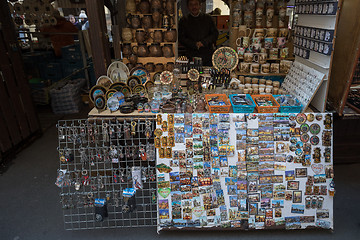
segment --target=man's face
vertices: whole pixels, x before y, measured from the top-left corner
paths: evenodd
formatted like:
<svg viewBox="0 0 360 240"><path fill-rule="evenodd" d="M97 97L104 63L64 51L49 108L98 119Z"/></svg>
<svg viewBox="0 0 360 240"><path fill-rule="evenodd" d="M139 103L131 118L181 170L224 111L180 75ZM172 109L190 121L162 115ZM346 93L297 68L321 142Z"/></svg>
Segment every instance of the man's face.
<svg viewBox="0 0 360 240"><path fill-rule="evenodd" d="M197 0L190 0L188 6L188 8L191 14L195 16L197 16L199 14L201 5L200 6L200 2Z"/></svg>

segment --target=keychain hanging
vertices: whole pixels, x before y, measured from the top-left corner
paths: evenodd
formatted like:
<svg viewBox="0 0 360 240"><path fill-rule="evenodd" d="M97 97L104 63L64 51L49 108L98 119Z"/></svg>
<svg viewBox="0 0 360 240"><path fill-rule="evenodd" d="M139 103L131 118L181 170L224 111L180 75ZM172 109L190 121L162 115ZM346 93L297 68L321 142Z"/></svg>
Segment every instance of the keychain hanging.
<svg viewBox="0 0 360 240"><path fill-rule="evenodd" d="M131 123L131 135L134 136L136 135L136 128L137 124L136 121L133 120Z"/></svg>
<svg viewBox="0 0 360 240"><path fill-rule="evenodd" d="M150 120L146 120L145 123L145 135L148 140L150 138L152 133L151 126L151 122Z"/></svg>

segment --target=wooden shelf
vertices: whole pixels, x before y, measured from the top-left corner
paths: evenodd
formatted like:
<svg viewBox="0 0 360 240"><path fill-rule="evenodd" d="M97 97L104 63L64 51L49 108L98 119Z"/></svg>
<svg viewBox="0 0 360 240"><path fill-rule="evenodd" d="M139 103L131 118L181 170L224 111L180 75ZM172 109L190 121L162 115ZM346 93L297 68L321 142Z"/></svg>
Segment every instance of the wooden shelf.
<svg viewBox="0 0 360 240"><path fill-rule="evenodd" d="M161 46L165 45L166 44L170 44L174 45L177 43L175 42L163 42L159 43L160 45ZM131 46L136 46L140 43L134 42L127 42L131 44ZM146 46L150 46L152 43L156 43L152 41L150 42L144 42L148 45ZM141 42L140 44L142 44Z"/></svg>
<svg viewBox="0 0 360 240"><path fill-rule="evenodd" d="M156 115L157 114L151 113L152 112L146 113L147 112L140 113L136 110L133 112L128 114L124 114L122 113L118 110L114 112L112 112L108 109L104 110L98 110L95 108L94 108L88 113L88 117L128 117L140 116L145 117L152 117Z"/></svg>
<svg viewBox="0 0 360 240"><path fill-rule="evenodd" d="M162 57L138 57L138 63L142 63L145 64L151 62L153 62L155 64L160 63L165 64L169 62L175 62L175 57L168 58ZM129 60L126 58L124 58L123 61L125 64L129 63Z"/></svg>

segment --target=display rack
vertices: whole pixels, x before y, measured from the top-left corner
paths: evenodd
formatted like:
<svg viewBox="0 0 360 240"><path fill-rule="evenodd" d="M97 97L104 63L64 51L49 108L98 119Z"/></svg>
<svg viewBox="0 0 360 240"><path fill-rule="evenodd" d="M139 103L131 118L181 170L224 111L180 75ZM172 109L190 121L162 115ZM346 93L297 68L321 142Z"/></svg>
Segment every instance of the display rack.
<svg viewBox="0 0 360 240"><path fill-rule="evenodd" d="M343 0L330 0L325 2L323 1L312 1L311 3L307 3L300 1L295 1L296 12L297 16L297 26L327 30L333 31L333 40L329 43L332 44L332 49L335 49L335 42L337 31L337 26L339 14L339 10L342 5ZM325 74L324 80L317 91L315 93L313 100L311 101L311 105L321 112L325 111L327 95L329 86L329 82L332 64L334 50L329 54L323 54L318 52L314 49L310 50L303 46L295 45L295 61L303 64ZM315 5L318 10L318 6L323 4L327 5L332 4L335 6L334 11L326 15L321 13L306 12L306 7L313 10ZM310 36L308 39L313 41L318 40L314 37ZM300 52L305 52L307 52L307 56L301 56ZM307 7L307 5L312 5L312 7ZM298 47L299 51L296 50Z"/></svg>
<svg viewBox="0 0 360 240"><path fill-rule="evenodd" d="M155 157L153 132L155 125L152 117L142 118L97 118L74 120L60 120L57 126L59 137L59 152L60 166L59 171L66 171L64 181L60 182L61 186L60 199L63 211L65 229L70 230L150 226L156 226L156 195L155 168ZM124 189L133 187L133 167L137 167L141 172L142 189L137 189L135 196L137 207L129 212L122 210L126 204L122 193ZM101 222L96 217L94 203L96 198L106 199L107 216ZM147 155L145 159L140 157L143 149ZM133 130L131 123L137 123Z"/></svg>

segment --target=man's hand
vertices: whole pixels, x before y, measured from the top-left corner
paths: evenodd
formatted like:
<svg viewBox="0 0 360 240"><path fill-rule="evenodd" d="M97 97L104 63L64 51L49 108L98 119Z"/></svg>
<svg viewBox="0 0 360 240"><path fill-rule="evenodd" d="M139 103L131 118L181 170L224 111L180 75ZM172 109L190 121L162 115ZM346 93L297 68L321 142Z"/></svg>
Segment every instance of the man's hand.
<svg viewBox="0 0 360 240"><path fill-rule="evenodd" d="M196 45L199 50L200 47L204 47L204 46L201 41L198 41L196 44Z"/></svg>

